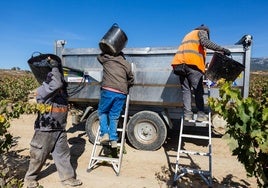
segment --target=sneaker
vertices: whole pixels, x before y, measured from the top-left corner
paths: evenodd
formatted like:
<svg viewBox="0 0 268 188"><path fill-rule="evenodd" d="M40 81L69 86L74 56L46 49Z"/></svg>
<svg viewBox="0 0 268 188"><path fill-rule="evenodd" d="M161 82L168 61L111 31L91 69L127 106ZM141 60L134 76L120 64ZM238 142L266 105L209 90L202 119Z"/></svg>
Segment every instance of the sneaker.
<svg viewBox="0 0 268 188"><path fill-rule="evenodd" d="M78 186L82 185L82 182L80 180L73 178L69 178L71 179L68 179L62 182L64 184L62 185L68 186L66 185L70 186L75 187L73 186Z"/></svg>
<svg viewBox="0 0 268 188"><path fill-rule="evenodd" d="M197 121L201 122L204 121L208 121L208 118L204 112L200 111L198 111L197 116L196 122Z"/></svg>
<svg viewBox="0 0 268 188"><path fill-rule="evenodd" d="M117 141L111 141L111 148L117 148Z"/></svg>
<svg viewBox="0 0 268 188"><path fill-rule="evenodd" d="M184 119L185 121L189 121L193 119L193 112L189 111L188 113L188 111L184 113Z"/></svg>
<svg viewBox="0 0 268 188"><path fill-rule="evenodd" d="M109 135L108 134L104 134L99 140L101 144L103 144L109 141Z"/></svg>
<svg viewBox="0 0 268 188"><path fill-rule="evenodd" d="M40 185L39 184L36 180L26 180L27 188L36 188Z"/></svg>

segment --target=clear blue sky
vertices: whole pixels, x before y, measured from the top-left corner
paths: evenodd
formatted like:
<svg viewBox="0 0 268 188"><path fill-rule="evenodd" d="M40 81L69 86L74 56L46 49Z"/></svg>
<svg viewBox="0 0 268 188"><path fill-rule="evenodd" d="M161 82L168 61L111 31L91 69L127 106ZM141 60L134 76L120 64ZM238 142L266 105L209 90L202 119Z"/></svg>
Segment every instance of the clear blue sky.
<svg viewBox="0 0 268 188"><path fill-rule="evenodd" d="M0 0L0 68L9 69L13 67L18 67L24 70L29 70L27 61L35 50L44 53L54 53L54 41L62 39L67 41L66 47L73 48L77 48L98 47L98 42L113 24L116 23L125 31L129 39L126 47L145 47L178 46L184 36L187 32L203 23L209 26L211 31L211 40L220 45L228 45L236 43L243 35L248 34L253 35L252 57L268 57L268 0L206 0L202 1L192 0L81 0Z"/></svg>

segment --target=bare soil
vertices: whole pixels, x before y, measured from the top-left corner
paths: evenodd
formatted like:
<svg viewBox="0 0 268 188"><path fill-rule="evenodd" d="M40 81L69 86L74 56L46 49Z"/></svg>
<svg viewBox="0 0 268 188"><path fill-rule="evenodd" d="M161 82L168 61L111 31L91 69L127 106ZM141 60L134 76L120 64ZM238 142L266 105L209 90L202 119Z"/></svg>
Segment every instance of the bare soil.
<svg viewBox="0 0 268 188"><path fill-rule="evenodd" d="M123 160L121 170L118 177L110 164L101 164L95 168L91 172L87 172L88 165L93 146L88 140L82 123L77 125L73 125L71 115L69 115L67 129L68 133L68 137L71 153L71 161L77 174L77 178L83 182L82 188L89 188L93 187L104 188L112 187L123 188L159 188L172 187L177 152L178 138L178 131L170 131L166 142L161 148L156 151L144 151L136 150L126 142L125 148L126 152L123 156ZM246 172L242 164L238 162L235 156L232 156L226 141L220 135L214 134L212 140L212 144L213 160L212 164L213 182L213 187L219 188L228 187L257 187L255 178L251 177L247 177ZM14 137L17 144L12 148L8 162L14 167L19 178L23 178L27 170L29 162L29 144L33 134L33 125L36 115L23 115L18 119L14 119L9 130ZM38 180L41 185L46 188L63 187L61 183L53 159L48 159L41 172ZM199 175L184 175L177 183L182 187L208 187ZM191 156L187 158L183 157L182 162L188 165L204 168L208 168L208 162L207 158L198 159ZM202 150L206 148L204 144L199 142L192 143L184 142L184 147L193 150ZM14 152L19 154L15 156Z"/></svg>

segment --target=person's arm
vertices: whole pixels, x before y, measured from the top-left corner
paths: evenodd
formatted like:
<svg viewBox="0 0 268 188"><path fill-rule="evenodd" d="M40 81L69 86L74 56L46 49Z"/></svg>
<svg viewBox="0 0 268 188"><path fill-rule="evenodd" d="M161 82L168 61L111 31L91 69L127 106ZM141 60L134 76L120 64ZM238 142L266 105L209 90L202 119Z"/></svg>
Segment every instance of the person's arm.
<svg viewBox="0 0 268 188"><path fill-rule="evenodd" d="M205 47L212 50L216 51L220 51L227 55L230 55L231 54L230 50L224 48L211 41L208 39L208 35L206 31L202 30L200 30L198 34L200 39L200 44Z"/></svg>
<svg viewBox="0 0 268 188"><path fill-rule="evenodd" d="M107 59L111 58L110 57L108 54L102 53L97 56L97 61L98 59L99 63L103 65L104 62L108 60Z"/></svg>
<svg viewBox="0 0 268 188"><path fill-rule="evenodd" d="M38 103L43 103L50 97L59 89L63 86L62 76L57 67L53 67L51 72L49 72L46 79L42 84L37 90L37 95L36 99Z"/></svg>
<svg viewBox="0 0 268 188"><path fill-rule="evenodd" d="M53 67L51 72L52 74L51 81L47 84L49 85L49 89L52 93L53 92L58 89L62 87L63 85L62 78L62 74L60 73L58 68L57 67Z"/></svg>
<svg viewBox="0 0 268 188"><path fill-rule="evenodd" d="M127 75L128 86L131 87L134 85L134 76L132 71L131 68Z"/></svg>

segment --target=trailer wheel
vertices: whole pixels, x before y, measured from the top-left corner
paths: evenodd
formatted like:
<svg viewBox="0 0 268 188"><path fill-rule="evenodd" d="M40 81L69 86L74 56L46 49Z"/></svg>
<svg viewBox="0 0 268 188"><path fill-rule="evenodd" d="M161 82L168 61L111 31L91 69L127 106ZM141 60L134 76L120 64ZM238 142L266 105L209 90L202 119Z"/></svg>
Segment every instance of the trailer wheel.
<svg viewBox="0 0 268 188"><path fill-rule="evenodd" d="M89 139L89 141L93 144L94 144L97 132L99 125L99 119L97 110L93 112L88 116L85 126L85 130Z"/></svg>
<svg viewBox="0 0 268 188"><path fill-rule="evenodd" d="M167 134L167 129L165 125L165 124L161 118L157 113L150 111L142 111L137 113L129 120L127 128L127 137L132 146L140 150L156 150L160 148L164 142L166 138Z"/></svg>

